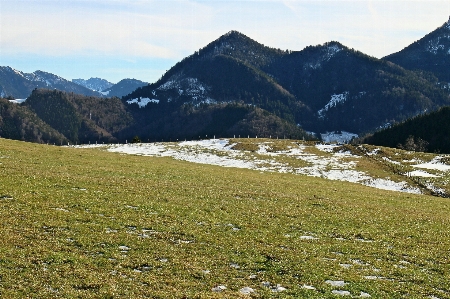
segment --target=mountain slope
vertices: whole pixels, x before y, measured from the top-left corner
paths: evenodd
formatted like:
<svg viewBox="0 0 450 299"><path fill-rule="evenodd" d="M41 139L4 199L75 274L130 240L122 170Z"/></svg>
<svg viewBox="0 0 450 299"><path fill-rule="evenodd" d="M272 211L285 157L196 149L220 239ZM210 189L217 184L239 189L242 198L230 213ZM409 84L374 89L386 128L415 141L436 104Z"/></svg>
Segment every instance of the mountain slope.
<svg viewBox="0 0 450 299"><path fill-rule="evenodd" d="M434 112L416 117L381 131L375 133L363 139L362 142L375 145L404 148L408 150L414 150L445 153L450 154L450 137L448 133L450 130L450 107L445 107Z"/></svg>
<svg viewBox="0 0 450 299"><path fill-rule="evenodd" d="M398 52L384 57L384 59L388 60L400 65L406 69L427 71L433 73L441 81L447 83L449 89L450 87L450 17L449 20L440 27L425 36L421 39L417 41Z"/></svg>
<svg viewBox="0 0 450 299"><path fill-rule="evenodd" d="M91 78L86 80L84 79L72 79L72 82L98 92L100 92L114 85L113 83L107 81L107 80L99 78Z"/></svg>
<svg viewBox="0 0 450 299"><path fill-rule="evenodd" d="M175 109L183 105L195 106L237 102L256 106L311 131L320 132L342 130L357 133L372 131L380 127L450 104L450 97L438 87L436 79L425 74L406 70L392 63L377 59L348 48L337 42L332 42L298 51L283 51L266 47L240 33L233 31L222 36L202 49L178 63L155 83L138 89L123 99L131 105L136 104L143 110L158 110L162 113L171 107Z"/></svg>
<svg viewBox="0 0 450 299"><path fill-rule="evenodd" d="M436 86L436 82L431 82L421 74L406 70L394 64L383 61L348 48L336 42L331 42L320 46L308 47L301 51L291 53L283 57L267 68L276 80L312 110L314 115L309 115L309 123L304 123L304 127L310 130L328 131L343 130L358 133L369 131L386 124L400 121L412 116L429 111L450 103L448 95Z"/></svg>
<svg viewBox="0 0 450 299"><path fill-rule="evenodd" d="M33 112L23 106L12 103L9 100L0 98L0 137L4 138L41 143L51 143L58 144L66 143L68 140L63 135L43 121Z"/></svg>
<svg viewBox="0 0 450 299"><path fill-rule="evenodd" d="M109 97L120 97L118 98L125 96L129 94L138 88L144 86L148 85L148 83L139 80L133 79L124 79L115 84L114 84L109 87L102 90L102 95Z"/></svg>
<svg viewBox="0 0 450 299"><path fill-rule="evenodd" d="M80 95L53 90L38 89L33 91L31 95L23 105L31 110L52 127L57 130L73 143L85 143L97 141L112 142L118 141L113 135L131 125L133 120L130 114L126 111L124 106L118 98L107 99L96 97L88 97Z"/></svg>
<svg viewBox="0 0 450 299"><path fill-rule="evenodd" d="M24 73L9 67L0 67L0 96L5 97L12 96L10 97L21 99L27 98L35 88L40 88L55 89L67 92L71 92L88 96L98 96L99 93L69 81L53 74L41 71L36 71L32 73Z"/></svg>

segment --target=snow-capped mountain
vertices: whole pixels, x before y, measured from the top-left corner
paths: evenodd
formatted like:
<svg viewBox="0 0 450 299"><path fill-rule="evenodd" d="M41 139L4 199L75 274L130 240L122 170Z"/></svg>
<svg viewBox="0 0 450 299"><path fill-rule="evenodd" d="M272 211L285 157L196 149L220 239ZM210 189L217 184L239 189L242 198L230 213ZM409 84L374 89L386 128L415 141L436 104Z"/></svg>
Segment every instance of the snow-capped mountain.
<svg viewBox="0 0 450 299"><path fill-rule="evenodd" d="M104 79L98 78L91 78L86 80L84 79L72 79L72 82L98 92L101 92L109 88L114 85L114 84Z"/></svg>
<svg viewBox="0 0 450 299"><path fill-rule="evenodd" d="M69 81L63 78L53 74L41 71L36 71L32 73L25 73L14 69L8 66L4 67L0 67L0 96L5 97L12 96L10 97L22 99L26 98L31 94L32 90L36 88L55 89L68 92L73 92L79 94L90 96L99 96L99 93Z"/></svg>
<svg viewBox="0 0 450 299"><path fill-rule="evenodd" d="M391 61L407 69L416 70L423 70L431 72L442 82L443 82L445 87L450 85L450 17L449 20L441 26L421 39L408 46L399 52L386 56L384 59Z"/></svg>

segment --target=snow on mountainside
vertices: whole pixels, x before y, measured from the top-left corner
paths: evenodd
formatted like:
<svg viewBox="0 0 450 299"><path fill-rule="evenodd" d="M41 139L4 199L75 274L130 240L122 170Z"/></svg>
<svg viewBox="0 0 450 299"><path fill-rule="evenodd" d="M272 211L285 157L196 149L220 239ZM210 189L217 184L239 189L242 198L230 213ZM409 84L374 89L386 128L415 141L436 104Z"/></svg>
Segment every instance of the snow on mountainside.
<svg viewBox="0 0 450 299"><path fill-rule="evenodd" d="M139 97L141 98L137 98L130 100L125 101L129 104L137 104L139 107L140 108L146 107L148 103L154 103L158 104L159 102L159 100L155 99L145 98Z"/></svg>
<svg viewBox="0 0 450 299"><path fill-rule="evenodd" d="M342 46L340 44L331 42L333 43L328 43L324 45L320 52L321 55L313 60L305 64L304 67L305 68L317 69L321 67L324 62L328 61L333 58L336 54L343 50Z"/></svg>
<svg viewBox="0 0 450 299"><path fill-rule="evenodd" d="M115 84L112 83L107 81L107 80L99 78L91 78L87 80L83 79L72 79L72 82L98 92L101 92L109 88Z"/></svg>
<svg viewBox="0 0 450 299"><path fill-rule="evenodd" d="M325 114L325 112L329 110L330 108L335 107L338 103L342 103L346 101L348 97L349 93L350 92L345 92L342 94L334 94L331 96L331 100L326 104L324 108L320 109L318 112L319 118L323 118Z"/></svg>
<svg viewBox="0 0 450 299"><path fill-rule="evenodd" d="M38 88L55 89L68 92L72 92L88 96L100 96L97 92L88 89L65 79L59 76L39 70L32 73L26 73L14 69L8 66L4 67L0 67L0 92L4 96L11 96L15 98L25 98L29 96L34 88Z"/></svg>
<svg viewBox="0 0 450 299"><path fill-rule="evenodd" d="M449 20L442 25L419 40L411 44L400 51L389 55L383 58L410 70L416 70L418 69L433 73L441 82L450 83L450 74L449 70L450 62L450 17Z"/></svg>

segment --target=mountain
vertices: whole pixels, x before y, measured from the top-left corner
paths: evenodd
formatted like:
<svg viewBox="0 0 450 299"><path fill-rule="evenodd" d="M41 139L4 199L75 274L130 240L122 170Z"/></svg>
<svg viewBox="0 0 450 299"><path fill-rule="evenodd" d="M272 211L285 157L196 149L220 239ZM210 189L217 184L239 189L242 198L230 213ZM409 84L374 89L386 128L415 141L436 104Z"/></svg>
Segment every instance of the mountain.
<svg viewBox="0 0 450 299"><path fill-rule="evenodd" d="M23 99L28 97L34 89L39 88L55 89L68 92L71 92L88 96L98 96L99 93L69 81L53 74L41 71L36 71L32 73L24 73L9 67L0 67L0 97L12 97L18 99Z"/></svg>
<svg viewBox="0 0 450 299"><path fill-rule="evenodd" d="M450 98L437 84L437 79L421 73L407 70L390 62L374 58L349 48L337 42L332 42L317 46L308 47L301 51L285 51L267 47L236 31L231 31L175 65L155 83L139 88L122 99L129 104L139 108L139 114L158 117L184 106L197 108L203 105L216 105L226 103L240 103L258 107L292 123L314 132L337 131L346 131L356 133L363 133L450 104Z"/></svg>
<svg viewBox="0 0 450 299"><path fill-rule="evenodd" d="M23 106L12 103L6 99L0 98L0 137L5 138L25 141L43 143L51 143L61 145L59 144L67 143L68 139L63 135L39 118L35 113Z"/></svg>
<svg viewBox="0 0 450 299"><path fill-rule="evenodd" d="M117 139L114 135L132 124L133 120L129 112L127 112L122 102L117 98L113 98L89 97L72 93L68 93L56 90L35 89L25 102L21 105L34 112L37 116L59 132L72 143L85 143L97 141L110 142L117 142Z"/></svg>
<svg viewBox="0 0 450 299"><path fill-rule="evenodd" d="M450 137L448 133L450 130L450 107L444 107L436 111L415 117L391 127L374 133L360 140L360 142L365 143L382 146L392 147L396 147L408 150L424 151L450 154Z"/></svg>
<svg viewBox="0 0 450 299"><path fill-rule="evenodd" d="M72 82L98 92L100 92L114 85L113 83L107 81L107 80L99 78L91 78L87 80L83 79L72 79Z"/></svg>
<svg viewBox="0 0 450 299"><path fill-rule="evenodd" d="M422 70L433 73L441 82L445 82L446 88L450 89L450 17L449 20L441 26L432 32L398 52L384 57L384 59L395 63L407 69L414 70Z"/></svg>
<svg viewBox="0 0 450 299"><path fill-rule="evenodd" d="M105 96L112 97L120 97L118 98L125 96L129 94L138 88L144 86L148 85L148 83L139 80L133 79L124 79L115 84L107 88L103 89L101 93Z"/></svg>

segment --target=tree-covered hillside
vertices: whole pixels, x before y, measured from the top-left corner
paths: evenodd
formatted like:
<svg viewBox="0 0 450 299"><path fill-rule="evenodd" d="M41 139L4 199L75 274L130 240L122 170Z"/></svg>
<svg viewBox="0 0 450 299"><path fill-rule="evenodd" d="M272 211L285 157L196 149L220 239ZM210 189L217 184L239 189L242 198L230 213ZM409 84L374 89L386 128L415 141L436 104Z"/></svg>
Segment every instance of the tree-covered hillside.
<svg viewBox="0 0 450 299"><path fill-rule="evenodd" d="M68 140L65 136L40 119L36 114L25 107L10 102L9 99L0 98L0 137L31 142L57 144L59 145L67 142Z"/></svg>
<svg viewBox="0 0 450 299"><path fill-rule="evenodd" d="M384 59L391 61L407 69L416 70L423 70L434 74L442 82L448 87L450 83L450 18L449 21L427 35L398 52L387 56Z"/></svg>
<svg viewBox="0 0 450 299"><path fill-rule="evenodd" d="M450 107L444 107L437 111L428 114L415 117L384 130L375 133L364 138L361 142L365 143L390 147L396 147L411 150L446 153L450 155Z"/></svg>

